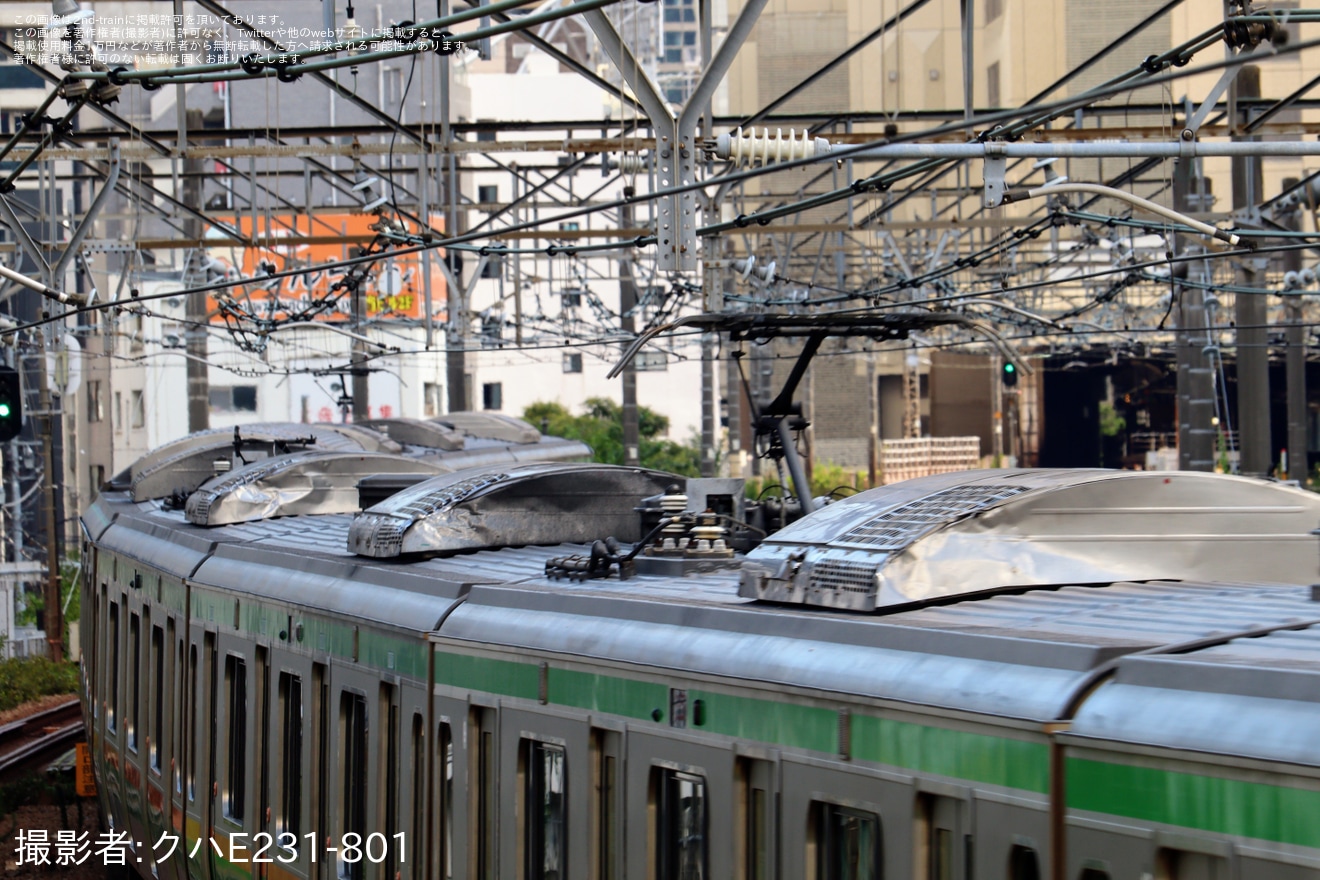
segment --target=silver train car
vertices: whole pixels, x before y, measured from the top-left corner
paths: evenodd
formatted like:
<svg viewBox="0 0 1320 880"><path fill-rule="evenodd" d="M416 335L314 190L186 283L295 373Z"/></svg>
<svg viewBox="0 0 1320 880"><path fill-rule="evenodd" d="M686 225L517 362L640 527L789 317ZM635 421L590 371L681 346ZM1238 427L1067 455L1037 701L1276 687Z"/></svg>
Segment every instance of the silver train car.
<svg viewBox="0 0 1320 880"><path fill-rule="evenodd" d="M387 452L282 451L260 459L223 463L182 454L175 480L155 457L156 489L108 488L85 514L82 648L87 730L106 822L127 834L144 878L644 880L913 878L917 880L1295 880L1320 876L1320 606L1313 588L1320 497L1273 483L1192 473L996 470L943 475L876 489L824 507L758 542L735 480L687 480L640 469L520 461L432 475L405 469ZM153 844L165 836L182 841L168 856Z"/></svg>

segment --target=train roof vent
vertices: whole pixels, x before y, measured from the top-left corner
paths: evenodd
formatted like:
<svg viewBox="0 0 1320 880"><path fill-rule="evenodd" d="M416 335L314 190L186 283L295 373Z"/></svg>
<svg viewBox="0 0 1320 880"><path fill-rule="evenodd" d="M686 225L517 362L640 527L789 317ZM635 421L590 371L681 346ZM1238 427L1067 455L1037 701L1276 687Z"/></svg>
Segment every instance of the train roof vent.
<svg viewBox="0 0 1320 880"><path fill-rule="evenodd" d="M300 514L350 513L358 511L358 483L365 476L386 473L433 475L443 472L439 466L424 460L374 453L302 452L255 462L208 481L188 497L185 509L187 520L199 526L215 526Z"/></svg>
<svg viewBox="0 0 1320 880"><path fill-rule="evenodd" d="M116 487L131 488L133 501L187 496L219 472L228 472L253 461L311 449L326 451L362 452L356 441L334 431L302 425L303 432L232 429L170 444L173 455L161 456L158 451L140 460L115 479Z"/></svg>
<svg viewBox="0 0 1320 880"><path fill-rule="evenodd" d="M262 457L307 449L350 451L392 451L381 447L381 441L388 443L388 439L376 435L375 440L366 432L344 432L328 426L293 423L256 423L233 428L211 429L194 433L163 445L141 457L110 481L110 488L133 489L135 501L168 496L178 492L191 492L216 472L212 464L216 458L232 452L237 437L242 452ZM187 475L195 466L200 479Z"/></svg>
<svg viewBox="0 0 1320 880"><path fill-rule="evenodd" d="M318 428L324 428L344 436L360 444L363 451L397 454L403 452L403 445L389 437L386 433L373 429L362 424L342 423L326 423L317 425Z"/></svg>
<svg viewBox="0 0 1320 880"><path fill-rule="evenodd" d="M451 451L464 449L464 436L436 422L406 418L389 418L368 420L356 423L387 434L390 439L403 444Z"/></svg>
<svg viewBox="0 0 1320 880"><path fill-rule="evenodd" d="M837 539L837 543L855 545L866 549L893 552L901 551L922 537L951 523L976 514L1029 489L1024 486L998 486L960 485L934 493L885 512L843 534Z"/></svg>
<svg viewBox="0 0 1320 880"><path fill-rule="evenodd" d="M1057 586L1134 580L1267 581L1304 584L1314 580L1315 560L1310 531L1320 519L1320 496L1276 483L1204 473L1042 469L977 471L921 478L871 490L819 510L764 540L744 561L740 594L745 597L863 611L1005 588Z"/></svg>
<svg viewBox="0 0 1320 880"><path fill-rule="evenodd" d="M468 411L458 411L436 417L433 421L450 429L473 437L496 440L518 444L534 444L540 442L541 434L537 429L523 420L497 413Z"/></svg>
<svg viewBox="0 0 1320 880"><path fill-rule="evenodd" d="M640 520L634 509L642 499L664 491L672 483L684 484L684 478L656 471L606 465L570 463L539 463L488 469L475 468L426 480L357 515L349 529L348 550L359 555L384 558L408 554L438 554L497 547L586 542L611 535L622 541L640 540Z"/></svg>

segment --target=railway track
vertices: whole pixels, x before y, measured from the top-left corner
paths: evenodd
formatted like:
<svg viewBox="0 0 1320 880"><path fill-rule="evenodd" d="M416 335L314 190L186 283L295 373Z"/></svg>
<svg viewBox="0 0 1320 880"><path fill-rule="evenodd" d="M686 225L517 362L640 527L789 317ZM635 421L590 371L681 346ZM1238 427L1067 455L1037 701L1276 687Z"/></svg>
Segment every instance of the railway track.
<svg viewBox="0 0 1320 880"><path fill-rule="evenodd" d="M29 764L36 758L60 748L66 749L82 735L84 730L80 704L77 698L72 697L69 701L19 720L0 726L0 777L12 776L17 770Z"/></svg>

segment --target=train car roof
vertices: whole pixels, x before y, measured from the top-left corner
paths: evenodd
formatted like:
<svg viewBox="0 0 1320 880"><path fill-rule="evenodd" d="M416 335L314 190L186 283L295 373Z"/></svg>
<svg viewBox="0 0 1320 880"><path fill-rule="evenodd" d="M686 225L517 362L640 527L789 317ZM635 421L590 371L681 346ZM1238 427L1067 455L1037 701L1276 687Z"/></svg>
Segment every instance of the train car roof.
<svg viewBox="0 0 1320 880"><path fill-rule="evenodd" d="M351 514L285 517L202 529L159 501L133 502L127 492L107 491L83 519L89 534L107 548L177 577L422 634L445 644L460 641L756 682L759 687L851 694L867 699L1000 716L1034 724L1070 715L1076 737L1111 737L1191 749L1225 746L1237 754L1320 765L1320 663L1320 606L1307 586L1158 580L1060 584L912 604L879 614L769 603L740 595L740 572L732 569L680 577L652 575L580 582L547 578L547 560L587 550L582 544L490 549L437 558L378 560L353 555L347 548ZM1249 708L1262 721L1242 727L1240 721ZM1293 734L1270 726L1293 722Z"/></svg>

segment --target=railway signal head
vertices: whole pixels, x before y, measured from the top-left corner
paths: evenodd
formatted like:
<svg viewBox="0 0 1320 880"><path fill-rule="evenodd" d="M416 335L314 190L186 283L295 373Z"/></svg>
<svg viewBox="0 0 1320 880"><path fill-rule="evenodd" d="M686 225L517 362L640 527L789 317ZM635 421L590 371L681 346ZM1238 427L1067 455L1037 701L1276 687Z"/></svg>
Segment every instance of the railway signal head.
<svg viewBox="0 0 1320 880"><path fill-rule="evenodd" d="M1001 378L1002 382L1005 387L1016 387L1019 378L1018 369L1012 361L1006 361L1002 364L1001 371Z"/></svg>
<svg viewBox="0 0 1320 880"><path fill-rule="evenodd" d="M14 439L21 433L23 421L22 400L19 373L11 367L0 367L0 442L6 442Z"/></svg>

